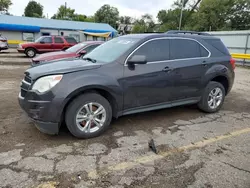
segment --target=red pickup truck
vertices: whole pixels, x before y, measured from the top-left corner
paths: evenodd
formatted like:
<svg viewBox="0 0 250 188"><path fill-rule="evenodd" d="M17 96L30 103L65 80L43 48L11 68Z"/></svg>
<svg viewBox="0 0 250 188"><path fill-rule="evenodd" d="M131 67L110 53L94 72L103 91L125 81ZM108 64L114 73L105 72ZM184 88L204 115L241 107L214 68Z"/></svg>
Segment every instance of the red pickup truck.
<svg viewBox="0 0 250 188"><path fill-rule="evenodd" d="M39 38L34 42L30 42L19 44L17 51L20 53L25 53L26 55L27 56L31 58L35 57L37 53L39 54L41 53L58 51L65 50L77 44L77 42L73 37L63 36L43 36Z"/></svg>

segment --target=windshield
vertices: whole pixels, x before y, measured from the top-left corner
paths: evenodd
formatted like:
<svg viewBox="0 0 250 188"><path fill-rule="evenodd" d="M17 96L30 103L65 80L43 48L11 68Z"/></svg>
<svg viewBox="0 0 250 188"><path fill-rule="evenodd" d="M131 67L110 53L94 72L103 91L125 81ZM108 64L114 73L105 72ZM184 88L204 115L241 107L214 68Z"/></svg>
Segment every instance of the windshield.
<svg viewBox="0 0 250 188"><path fill-rule="evenodd" d="M100 62L109 63L115 60L125 52L136 43L136 42L140 40L136 38L132 38L118 37L119 38L115 38L109 41L104 43L96 48L91 52L85 56L83 57L86 58L90 58Z"/></svg>
<svg viewBox="0 0 250 188"><path fill-rule="evenodd" d="M87 45L87 43L81 43L77 44L67 49L66 52L77 52L78 51Z"/></svg>

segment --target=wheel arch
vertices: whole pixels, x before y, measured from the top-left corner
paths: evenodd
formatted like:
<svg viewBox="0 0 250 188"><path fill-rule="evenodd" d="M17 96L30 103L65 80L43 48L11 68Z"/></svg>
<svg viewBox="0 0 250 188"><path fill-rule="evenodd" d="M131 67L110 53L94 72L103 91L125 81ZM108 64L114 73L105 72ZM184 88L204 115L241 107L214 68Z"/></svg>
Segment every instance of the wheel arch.
<svg viewBox="0 0 250 188"><path fill-rule="evenodd" d="M225 90L225 94L227 95L229 91L229 81L227 77L228 76L222 75L216 75L218 76L214 76L210 81L214 81L219 83L222 84Z"/></svg>
<svg viewBox="0 0 250 188"><path fill-rule="evenodd" d="M65 113L67 109L67 108L72 101L79 96L85 93L95 93L99 94L108 100L111 106L112 110L112 115L115 119L116 118L119 116L119 109L118 102L116 98L109 89L106 88L101 86L92 86L90 87L86 87L80 88L74 91L68 95L67 100L63 107L61 115L61 121L64 121Z"/></svg>

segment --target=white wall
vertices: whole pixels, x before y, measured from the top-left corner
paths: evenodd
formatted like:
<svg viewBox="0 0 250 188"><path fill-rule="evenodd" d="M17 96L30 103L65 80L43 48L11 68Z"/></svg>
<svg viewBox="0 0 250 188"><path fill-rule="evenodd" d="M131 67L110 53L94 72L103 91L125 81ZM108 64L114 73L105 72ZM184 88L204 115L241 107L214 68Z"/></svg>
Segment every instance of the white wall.
<svg viewBox="0 0 250 188"><path fill-rule="evenodd" d="M18 31L0 31L1 34L9 40L23 40L22 37L22 32Z"/></svg>

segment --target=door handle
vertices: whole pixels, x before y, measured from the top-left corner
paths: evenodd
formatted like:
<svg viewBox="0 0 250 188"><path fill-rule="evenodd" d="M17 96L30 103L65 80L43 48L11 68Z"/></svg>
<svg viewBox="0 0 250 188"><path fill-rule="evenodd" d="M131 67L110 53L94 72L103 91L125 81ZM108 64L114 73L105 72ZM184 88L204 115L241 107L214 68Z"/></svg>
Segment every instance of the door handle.
<svg viewBox="0 0 250 188"><path fill-rule="evenodd" d="M161 71L166 72L168 73L172 71L172 69L167 66L168 67L166 67Z"/></svg>
<svg viewBox="0 0 250 188"><path fill-rule="evenodd" d="M207 61L204 60L202 63L202 65L206 67L207 65Z"/></svg>

